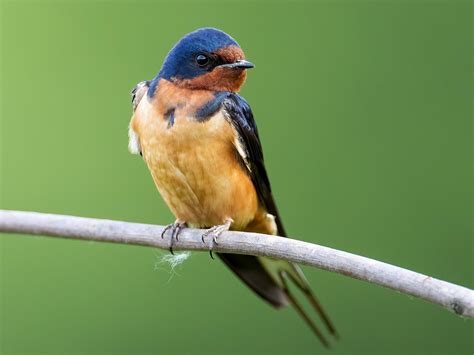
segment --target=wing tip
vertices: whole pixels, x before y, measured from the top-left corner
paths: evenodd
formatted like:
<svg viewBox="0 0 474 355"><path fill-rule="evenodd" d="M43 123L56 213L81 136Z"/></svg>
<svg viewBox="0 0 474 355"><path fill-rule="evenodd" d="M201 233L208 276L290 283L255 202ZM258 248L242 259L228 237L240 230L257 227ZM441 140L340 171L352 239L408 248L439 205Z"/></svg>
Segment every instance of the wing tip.
<svg viewBox="0 0 474 355"><path fill-rule="evenodd" d="M216 253L220 258L234 273L242 281L261 298L272 306L277 309L283 308L289 304L287 297L283 291L275 281L262 266L257 257L246 255Z"/></svg>

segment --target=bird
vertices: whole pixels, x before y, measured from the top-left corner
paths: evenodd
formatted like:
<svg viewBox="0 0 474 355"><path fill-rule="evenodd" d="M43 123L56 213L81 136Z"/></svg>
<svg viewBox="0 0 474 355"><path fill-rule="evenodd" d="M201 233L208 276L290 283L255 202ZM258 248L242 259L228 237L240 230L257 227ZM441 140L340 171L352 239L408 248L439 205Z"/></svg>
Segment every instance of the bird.
<svg viewBox="0 0 474 355"><path fill-rule="evenodd" d="M161 236L170 235L170 250L184 227L206 228L201 241L209 240L211 255L220 234L228 230L252 232L287 237L274 199L264 162L262 147L253 113L247 101L238 93L247 78L247 70L253 68L254 64L247 60L243 51L235 39L219 29L207 27L198 29L183 36L167 54L158 73L153 79L140 82L132 91L133 114L129 126L129 149L131 153L141 155L148 168L160 194L176 218L175 222L165 227ZM330 335L337 339L338 333L310 287L299 265L284 261L255 256L217 253L218 257L252 290L277 310L291 304L326 348L330 346L328 339L291 290L290 285L296 286L309 302Z"/></svg>

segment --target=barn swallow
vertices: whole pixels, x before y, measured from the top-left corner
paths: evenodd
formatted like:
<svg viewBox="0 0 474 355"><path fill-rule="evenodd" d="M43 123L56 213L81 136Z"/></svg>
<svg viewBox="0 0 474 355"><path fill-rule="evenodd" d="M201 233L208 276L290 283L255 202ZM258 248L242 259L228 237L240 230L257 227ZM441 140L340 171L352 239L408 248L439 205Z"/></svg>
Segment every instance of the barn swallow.
<svg viewBox="0 0 474 355"><path fill-rule="evenodd" d="M141 154L149 169L156 187L176 218L175 222L166 227L162 235L169 233L171 247L184 227L207 228L203 235L203 240L208 239L211 251L220 234L228 230L253 232L273 235L286 236L271 190L268 176L265 168L262 149L256 124L250 106L238 93L246 78L247 70L255 66L246 59L240 45L228 34L213 28L202 28L185 35L168 53L157 76L153 80L140 82L132 91L133 113L129 129L129 149L133 154ZM300 268L296 265L288 262L253 256L218 253L219 258L255 293L276 308L292 305L324 345L329 346L327 338L304 309L289 287L290 282L299 288L313 307L330 334L337 338L338 334L310 287Z"/></svg>

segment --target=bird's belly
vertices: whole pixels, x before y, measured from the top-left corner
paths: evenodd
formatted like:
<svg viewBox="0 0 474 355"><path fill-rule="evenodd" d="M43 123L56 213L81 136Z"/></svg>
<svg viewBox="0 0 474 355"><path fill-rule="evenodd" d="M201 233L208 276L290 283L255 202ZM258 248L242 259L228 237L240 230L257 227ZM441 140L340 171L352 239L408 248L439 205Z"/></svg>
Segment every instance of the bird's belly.
<svg viewBox="0 0 474 355"><path fill-rule="evenodd" d="M233 228L238 229L245 228L255 217L258 207L256 191L251 180L238 161L233 143L235 138L235 133L233 128L222 115L219 113L205 122L198 122L185 118L176 118L175 124L171 127L158 121L148 127L140 138L144 156L151 172L156 185L162 196L176 217L195 226L203 227L221 224L228 218L234 219Z"/></svg>

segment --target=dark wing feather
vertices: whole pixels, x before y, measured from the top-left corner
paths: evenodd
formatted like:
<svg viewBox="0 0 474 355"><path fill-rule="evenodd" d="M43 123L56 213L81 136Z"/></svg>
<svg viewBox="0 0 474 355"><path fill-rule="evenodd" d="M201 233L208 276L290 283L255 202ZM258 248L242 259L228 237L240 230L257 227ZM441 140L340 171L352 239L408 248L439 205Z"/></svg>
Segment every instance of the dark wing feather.
<svg viewBox="0 0 474 355"><path fill-rule="evenodd" d="M276 219L279 234L284 234L283 226L271 194L270 183L264 166L262 149L256 125L251 109L245 100L237 94L229 93L224 99L222 103L223 108L227 117L237 131L241 145L245 151L246 158L236 154L237 159L241 159L241 165L249 174L257 192L260 202L268 212L274 215ZM231 254L218 254L227 266L248 286L261 297L275 307L278 308L288 305L288 299L280 284L268 273L264 266L258 258L254 256Z"/></svg>
<svg viewBox="0 0 474 355"><path fill-rule="evenodd" d="M249 167L248 171L255 187L260 201L268 213L272 214L275 218L279 236L286 236L282 221L272 194L269 179L265 167L263 153L257 127L250 106L240 95L231 93L223 102L223 106L226 113L231 122L237 131L243 147L246 151L247 157L244 163Z"/></svg>
<svg viewBox="0 0 474 355"><path fill-rule="evenodd" d="M279 285L266 270L257 257L248 255L232 254L219 254L218 255L227 266L250 288L259 296L264 300L270 303L273 307L278 308L284 307L289 303L286 295Z"/></svg>

